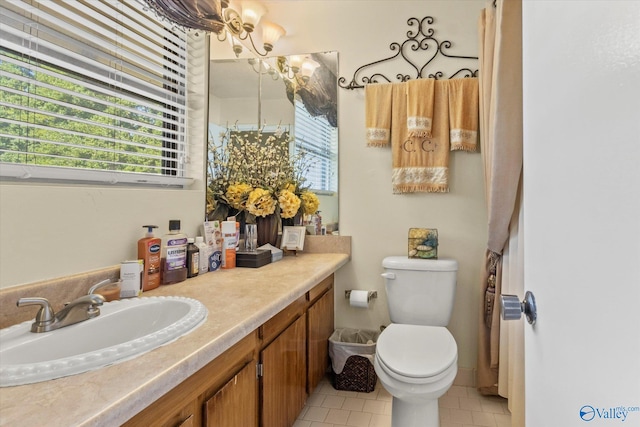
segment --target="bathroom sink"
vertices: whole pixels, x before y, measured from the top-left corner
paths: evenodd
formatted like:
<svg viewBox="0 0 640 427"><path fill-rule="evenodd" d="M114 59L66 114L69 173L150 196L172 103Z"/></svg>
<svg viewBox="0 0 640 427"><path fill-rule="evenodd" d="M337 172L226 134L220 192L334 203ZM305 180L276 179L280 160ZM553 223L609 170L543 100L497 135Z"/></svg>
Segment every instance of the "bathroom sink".
<svg viewBox="0 0 640 427"><path fill-rule="evenodd" d="M32 320L0 330L0 387L19 385L44 381L89 371L131 359L189 333L202 324L207 316L207 308L197 300L181 297L142 297L109 302L102 305L98 317L49 332L35 333L30 332Z"/></svg>

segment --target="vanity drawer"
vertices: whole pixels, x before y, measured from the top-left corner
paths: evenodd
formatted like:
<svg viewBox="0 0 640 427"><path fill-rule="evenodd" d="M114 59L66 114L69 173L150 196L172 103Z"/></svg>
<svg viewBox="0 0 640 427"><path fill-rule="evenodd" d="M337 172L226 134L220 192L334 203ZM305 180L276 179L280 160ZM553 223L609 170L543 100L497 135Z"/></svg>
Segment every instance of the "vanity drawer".
<svg viewBox="0 0 640 427"><path fill-rule="evenodd" d="M262 339L262 347L264 347L276 338L276 337L299 317L301 316L306 306L306 295L303 295L273 317L260 327L260 335Z"/></svg>
<svg viewBox="0 0 640 427"><path fill-rule="evenodd" d="M332 274L323 280L317 285L311 289L308 293L308 302L312 303L324 294L328 290L332 288L334 281L334 275Z"/></svg>

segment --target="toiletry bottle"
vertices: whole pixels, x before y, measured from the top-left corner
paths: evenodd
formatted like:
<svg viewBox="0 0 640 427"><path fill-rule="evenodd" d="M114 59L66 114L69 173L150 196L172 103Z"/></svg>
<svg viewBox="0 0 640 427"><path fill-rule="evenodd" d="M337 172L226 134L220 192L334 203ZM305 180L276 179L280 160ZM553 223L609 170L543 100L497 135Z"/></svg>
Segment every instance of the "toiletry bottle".
<svg viewBox="0 0 640 427"><path fill-rule="evenodd" d="M322 219L321 214L320 216L320 211L317 211L315 214L315 221L314 223L316 232L315 230L315 233L317 235L321 235Z"/></svg>
<svg viewBox="0 0 640 427"><path fill-rule="evenodd" d="M162 268L162 285L172 284L184 281L187 276L187 235L180 233L180 220L169 220L169 233L162 237L162 258L161 262Z"/></svg>
<svg viewBox="0 0 640 427"><path fill-rule="evenodd" d="M237 252L240 248L239 249L240 242L240 222L236 221L236 216L232 216L227 218L227 221L234 222L235 222L236 243L236 250Z"/></svg>
<svg viewBox="0 0 640 427"><path fill-rule="evenodd" d="M222 263L222 237L220 221L216 220L211 221L205 220L204 227L204 239L207 246L208 262L208 271L211 272L219 270Z"/></svg>
<svg viewBox="0 0 640 427"><path fill-rule="evenodd" d="M195 244L199 250L199 275L207 273L209 269L208 264L208 248L202 236L197 236L195 239Z"/></svg>
<svg viewBox="0 0 640 427"><path fill-rule="evenodd" d="M156 288L160 285L161 279L161 239L154 236L153 231L154 228L159 228L155 225L145 225L142 227L147 229L146 235L138 241L138 259L143 260L142 287L142 291L148 291Z"/></svg>
<svg viewBox="0 0 640 427"><path fill-rule="evenodd" d="M236 225L235 221L222 221L222 269L230 269L236 267Z"/></svg>
<svg viewBox="0 0 640 427"><path fill-rule="evenodd" d="M195 239L190 237L187 241L188 241L187 250L187 277L190 278L197 276L199 273L199 248L195 244Z"/></svg>

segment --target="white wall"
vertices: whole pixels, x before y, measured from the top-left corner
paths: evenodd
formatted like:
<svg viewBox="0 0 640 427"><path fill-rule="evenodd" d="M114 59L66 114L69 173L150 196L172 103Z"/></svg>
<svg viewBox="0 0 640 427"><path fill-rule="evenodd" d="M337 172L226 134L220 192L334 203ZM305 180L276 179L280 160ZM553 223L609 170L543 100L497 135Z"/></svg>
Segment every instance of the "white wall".
<svg viewBox="0 0 640 427"><path fill-rule="evenodd" d="M480 153L452 152L450 167L450 194L393 195L391 189L391 154L389 149L365 148L363 90L339 90L340 161L339 180L341 235L352 235L352 261L338 272L336 288L336 325L374 329L389 322L381 277L381 260L386 256L406 253L408 228L413 227L437 227L440 235L439 256L456 258L460 265L456 302L450 328L459 345L459 365L464 368L475 368L481 266L486 239L486 214ZM143 223L156 223L165 232L170 218L181 218L185 233L196 233L204 212L204 167L200 158L193 167L202 171L192 190L156 190L82 186L78 187L11 184L0 184L0 286L6 287L112 265L135 256L135 243L141 235ZM275 46L274 55L326 51L339 51L339 74L349 79L358 66L392 55L388 45L394 41L402 42L408 29L406 22L409 17L435 16L435 37L452 41L454 54L477 56L477 20L484 0L410 1L267 1L268 16L285 27L288 35ZM376 289L380 295L369 310L351 309L342 297L345 289ZM195 152L201 157L203 149Z"/></svg>

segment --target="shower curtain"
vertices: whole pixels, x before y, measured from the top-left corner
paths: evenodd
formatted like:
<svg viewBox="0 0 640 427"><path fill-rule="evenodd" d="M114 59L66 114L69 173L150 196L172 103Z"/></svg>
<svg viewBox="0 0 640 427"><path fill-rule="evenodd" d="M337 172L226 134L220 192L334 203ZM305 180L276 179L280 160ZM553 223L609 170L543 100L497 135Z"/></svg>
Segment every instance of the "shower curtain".
<svg viewBox="0 0 640 427"><path fill-rule="evenodd" d="M522 258L520 202L518 198L522 166L522 47L521 0L489 0L479 19L480 64L480 117L481 149L484 165L485 191L488 213L488 239L482 280L481 284L483 297L479 328L478 360L476 386L481 393L491 395L501 395L508 398L514 426L520 425L518 421L523 413L524 392L523 339L522 324L501 326L499 307L500 293L513 293L522 297Z"/></svg>

